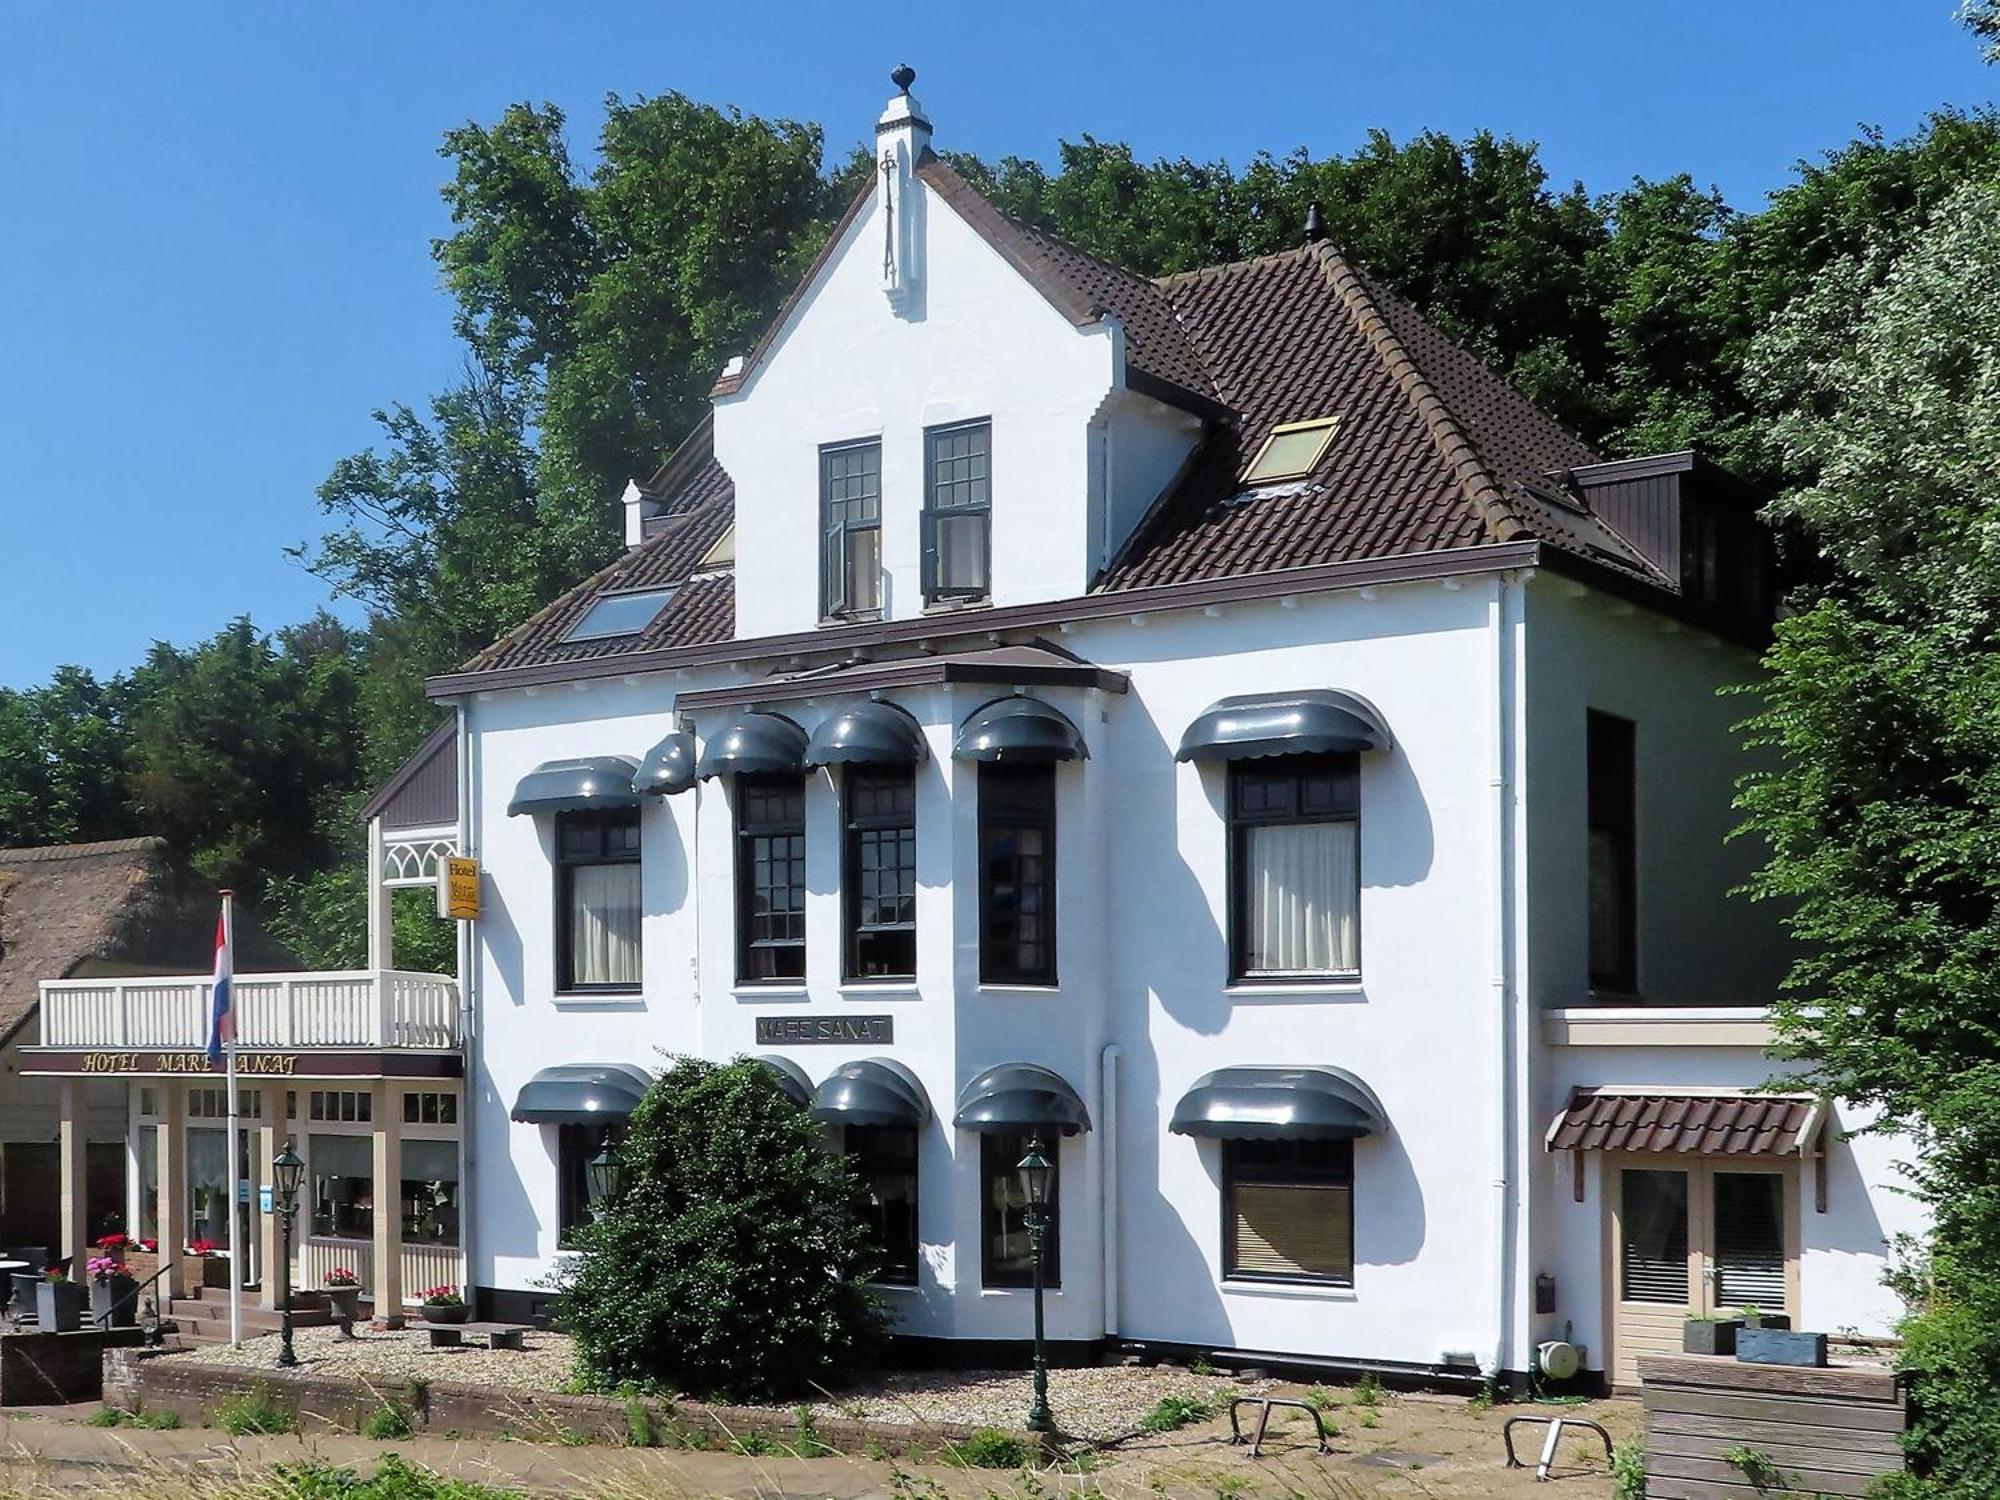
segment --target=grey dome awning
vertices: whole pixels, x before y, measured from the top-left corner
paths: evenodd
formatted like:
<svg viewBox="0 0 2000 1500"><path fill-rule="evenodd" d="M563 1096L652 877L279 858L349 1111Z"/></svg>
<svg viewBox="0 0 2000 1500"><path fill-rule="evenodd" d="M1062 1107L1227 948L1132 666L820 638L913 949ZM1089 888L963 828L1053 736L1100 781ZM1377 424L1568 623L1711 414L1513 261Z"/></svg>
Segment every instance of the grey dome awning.
<svg viewBox="0 0 2000 1500"><path fill-rule="evenodd" d="M652 1076L636 1065L621 1063L555 1065L541 1070L523 1086L509 1114L514 1122L542 1124L574 1124L607 1123L627 1118L653 1083Z"/></svg>
<svg viewBox="0 0 2000 1500"><path fill-rule="evenodd" d="M507 810L508 816L635 806L639 800L632 787L639 763L625 755L605 755L543 762L519 781Z"/></svg>
<svg viewBox="0 0 2000 1500"><path fill-rule="evenodd" d="M1245 1066L1219 1069L1203 1075L1176 1105L1169 1127L1173 1133L1204 1138L1235 1139L1353 1139L1383 1132L1388 1126L1381 1106L1364 1084L1341 1070L1323 1067Z"/></svg>
<svg viewBox="0 0 2000 1500"><path fill-rule="evenodd" d="M1066 1135L1091 1130L1087 1109L1075 1090L1055 1072L1036 1065L1012 1063L990 1067L975 1077L960 1094L954 1119L956 1127L982 1133L1001 1133L1019 1129L1044 1130Z"/></svg>
<svg viewBox="0 0 2000 1500"><path fill-rule="evenodd" d="M809 1077L798 1064L785 1057L774 1055L759 1055L753 1059L772 1073L781 1091L801 1107L808 1107L811 1103L814 1090Z"/></svg>
<svg viewBox="0 0 2000 1500"><path fill-rule="evenodd" d="M915 765L927 757L927 745L917 723L905 710L881 701L865 701L845 708L820 724L810 736L802 759L807 768L838 764L872 764Z"/></svg>
<svg viewBox="0 0 2000 1500"><path fill-rule="evenodd" d="M674 795L691 788L696 782L696 758L694 737L690 731L678 730L667 736L650 750L642 760L633 781L633 791L637 796Z"/></svg>
<svg viewBox="0 0 2000 1500"><path fill-rule="evenodd" d="M747 711L734 718L723 731L709 736L696 771L700 779L747 774L799 774L804 768L803 755L807 741L806 733L795 722L776 714Z"/></svg>
<svg viewBox="0 0 2000 1500"><path fill-rule="evenodd" d="M930 1117L929 1101L919 1081L901 1064L885 1057L851 1061L843 1064L816 1089L811 1107L811 1117L825 1124L921 1127Z"/></svg>
<svg viewBox="0 0 2000 1500"><path fill-rule="evenodd" d="M1388 749L1392 742L1387 728L1374 708L1353 694L1333 689L1309 689L1286 693L1227 697L1210 706L1189 725L1177 749L1176 760L1232 760L1288 754L1343 752Z"/></svg>
<svg viewBox="0 0 2000 1500"><path fill-rule="evenodd" d="M952 754L956 759L990 763L1045 763L1086 759L1089 751L1079 730L1064 714L1038 698L1015 696L996 700L974 712L959 729Z"/></svg>

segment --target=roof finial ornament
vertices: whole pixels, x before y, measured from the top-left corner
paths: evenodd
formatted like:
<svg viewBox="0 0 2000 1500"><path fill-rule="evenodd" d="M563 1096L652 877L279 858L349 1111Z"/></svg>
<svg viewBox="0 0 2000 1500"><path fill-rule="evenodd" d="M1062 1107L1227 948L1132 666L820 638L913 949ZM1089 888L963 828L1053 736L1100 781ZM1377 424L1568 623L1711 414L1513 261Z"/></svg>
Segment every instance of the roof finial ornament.
<svg viewBox="0 0 2000 1500"><path fill-rule="evenodd" d="M901 94L908 95L916 77L916 70L906 63L901 63L890 73L891 80Z"/></svg>
<svg viewBox="0 0 2000 1500"><path fill-rule="evenodd" d="M1304 242L1308 245L1319 243L1325 240L1326 232L1320 203L1316 199L1309 202L1304 228Z"/></svg>

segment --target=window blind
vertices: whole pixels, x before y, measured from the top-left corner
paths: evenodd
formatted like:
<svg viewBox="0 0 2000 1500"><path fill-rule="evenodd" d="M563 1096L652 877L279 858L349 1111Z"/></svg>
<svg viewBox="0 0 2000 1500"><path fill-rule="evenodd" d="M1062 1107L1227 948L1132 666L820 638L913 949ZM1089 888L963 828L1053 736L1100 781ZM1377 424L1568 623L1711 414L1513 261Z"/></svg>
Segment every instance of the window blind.
<svg viewBox="0 0 2000 1500"><path fill-rule="evenodd" d="M1229 1274L1351 1281L1351 1190L1348 1186L1238 1183L1232 1188L1232 1249Z"/></svg>

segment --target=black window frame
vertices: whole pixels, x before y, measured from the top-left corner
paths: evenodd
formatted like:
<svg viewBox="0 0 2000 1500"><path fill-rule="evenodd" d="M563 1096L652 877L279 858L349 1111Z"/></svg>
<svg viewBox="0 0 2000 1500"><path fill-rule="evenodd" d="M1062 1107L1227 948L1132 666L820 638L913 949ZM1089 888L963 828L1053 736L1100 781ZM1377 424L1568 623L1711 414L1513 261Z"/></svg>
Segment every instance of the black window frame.
<svg viewBox="0 0 2000 1500"><path fill-rule="evenodd" d="M557 1249L573 1249L572 1234L590 1222L588 1163L607 1145L616 1146L622 1139L626 1122L619 1120L600 1123L567 1123L556 1126L557 1216Z"/></svg>
<svg viewBox="0 0 2000 1500"><path fill-rule="evenodd" d="M821 445L818 460L820 540L819 565L820 619L824 622L867 621L882 617L881 542L882 510L882 443L879 436ZM858 608L850 597L854 585L851 537L866 530L875 532L876 554L873 604ZM870 452L874 454L874 493L833 498L835 482L845 482L854 476L834 473L835 462L848 455ZM835 515L835 506L843 507L840 515ZM865 513L858 516L850 513L857 509Z"/></svg>
<svg viewBox="0 0 2000 1500"><path fill-rule="evenodd" d="M1355 1258L1356 1197L1352 1139L1304 1140L1225 1139L1221 1143L1221 1267L1224 1280L1279 1284L1299 1284L1348 1288L1354 1287ZM1238 1264L1236 1193L1240 1186L1312 1187L1346 1191L1347 1199L1347 1231L1344 1249L1346 1265L1345 1276L1245 1270ZM1329 1151L1338 1159L1330 1166L1314 1166L1302 1159L1308 1151ZM1265 1153L1269 1160L1247 1163L1245 1158Z"/></svg>
<svg viewBox="0 0 2000 1500"><path fill-rule="evenodd" d="M1022 1130L980 1134L980 1272L983 1289L1029 1289L1033 1284L1032 1261L1025 1270L1013 1271L994 1266L991 1253L1000 1222L990 1185L1001 1175L1019 1181L1018 1163L1026 1157L1029 1140L1040 1134L1046 1156L1054 1168L1051 1176L1043 1250L1044 1287L1052 1290L1061 1288L1061 1137L1053 1130Z"/></svg>
<svg viewBox="0 0 2000 1500"><path fill-rule="evenodd" d="M636 806L558 812L553 827L555 879L555 986L557 994L570 995L638 994L644 983L590 983L575 979L573 939L573 881L580 868L642 863L640 811ZM587 830L594 835L592 848L573 851L569 836ZM639 945L642 976L644 939L642 910ZM608 836L616 831L616 842Z"/></svg>
<svg viewBox="0 0 2000 1500"><path fill-rule="evenodd" d="M1054 988L1059 983L1058 818L1056 767L1052 764L979 764L977 778L979 942L979 981L986 985L1013 985ZM1046 934L1041 943L1047 957L1038 968L1020 962L1019 896L1011 908L1003 906L1003 891L1024 892L1032 887L1038 892ZM1032 882L1021 876L1019 866L1027 857L1002 845L1026 830L1043 834L1042 874ZM995 862L1013 861L1010 880L995 879ZM1033 786L1032 799L1019 793Z"/></svg>
<svg viewBox="0 0 2000 1500"><path fill-rule="evenodd" d="M842 781L842 980L861 983L915 981L917 960L916 793L914 766L847 765ZM897 876L907 876L908 889L893 896L899 905L907 905L908 919L864 921L866 903L882 894L868 889L870 875L883 872L865 870L867 848L872 844L879 850L887 838L895 840ZM908 967L869 972L862 958L876 936L908 941ZM905 805L885 810L863 808L869 794L877 790L889 792Z"/></svg>
<svg viewBox="0 0 2000 1500"><path fill-rule="evenodd" d="M925 428L924 501L921 516L923 598L927 605L977 603L992 598L992 423L989 417ZM983 574L979 587L945 587L939 580L938 535L944 521L974 517L981 521ZM942 442L974 433L984 436L984 453L941 456L938 450ZM976 459L983 460L984 474L940 480L940 464ZM961 486L983 485L985 498L949 504L940 503L940 488L956 495Z"/></svg>
<svg viewBox="0 0 2000 1500"><path fill-rule="evenodd" d="M1636 722L1594 709L1586 711L1586 776L1585 916L1588 983L1591 993L1631 997L1639 992L1638 864ZM1618 905L1618 952L1601 955L1598 946L1596 848L1600 835L1612 840L1612 885Z"/></svg>
<svg viewBox="0 0 2000 1500"><path fill-rule="evenodd" d="M806 776L793 774L737 776L733 790L736 875L736 981L739 986L798 986L804 984L806 969ZM775 937L757 934L758 840L783 838L792 842L784 857L796 865L797 879L787 884L795 899L787 914L796 929L796 936ZM751 960L759 953L795 953L796 972L758 974ZM772 817L757 798L796 799L796 817ZM775 883L760 889L775 890Z"/></svg>
<svg viewBox="0 0 2000 1500"><path fill-rule="evenodd" d="M873 1280L881 1285L917 1286L919 1277L921 1235L919 1225L921 1199L919 1130L915 1125L849 1126L844 1127L842 1145L864 1187L869 1191L868 1215L881 1261ZM879 1168L898 1175L906 1173L910 1185L906 1232L896 1236L897 1243L892 1244L886 1204L875 1188Z"/></svg>
<svg viewBox="0 0 2000 1500"><path fill-rule="evenodd" d="M1226 876L1229 930L1228 980L1231 984L1248 986L1350 981L1361 975L1364 951L1361 918L1361 807L1358 752L1331 752L1258 758L1227 763L1225 814L1228 827ZM1263 826L1349 822L1355 826L1353 875L1355 898L1354 960L1351 967L1314 970L1253 970L1248 967L1250 901L1245 879L1249 866L1246 848L1250 829ZM1245 811L1243 789L1252 780L1268 783L1289 780L1295 785L1290 811ZM1334 778L1327 806L1306 809L1306 783L1321 777Z"/></svg>

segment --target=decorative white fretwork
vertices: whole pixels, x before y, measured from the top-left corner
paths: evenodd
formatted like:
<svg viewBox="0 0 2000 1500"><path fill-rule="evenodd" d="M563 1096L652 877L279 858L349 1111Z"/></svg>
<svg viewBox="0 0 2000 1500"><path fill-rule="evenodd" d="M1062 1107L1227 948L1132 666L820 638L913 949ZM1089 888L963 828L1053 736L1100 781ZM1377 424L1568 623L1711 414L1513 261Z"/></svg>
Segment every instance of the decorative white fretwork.
<svg viewBox="0 0 2000 1500"><path fill-rule="evenodd" d="M388 842L384 845L382 878L384 886L392 889L435 885L440 860L457 853L456 839L452 837L429 837L410 840Z"/></svg>

